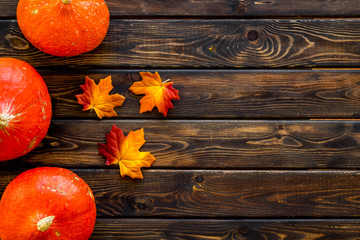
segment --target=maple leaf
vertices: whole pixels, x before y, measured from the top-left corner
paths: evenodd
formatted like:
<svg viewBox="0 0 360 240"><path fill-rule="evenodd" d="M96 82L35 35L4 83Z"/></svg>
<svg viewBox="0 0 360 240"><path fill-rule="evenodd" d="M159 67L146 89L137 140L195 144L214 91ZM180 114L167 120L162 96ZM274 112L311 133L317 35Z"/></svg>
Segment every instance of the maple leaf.
<svg viewBox="0 0 360 240"><path fill-rule="evenodd" d="M136 131L130 131L128 135L125 137L121 129L114 125L113 125L111 130L109 134L105 134L107 142L107 144L98 143L99 153L107 158L106 165L115 164L119 164L121 176L123 177L126 175L134 179L136 178L143 179L143 176L141 172L141 167L150 167L152 163L156 160L154 156L148 152L140 152L139 150L145 142L144 136L144 132L143 128Z"/></svg>
<svg viewBox="0 0 360 240"><path fill-rule="evenodd" d="M142 81L134 83L129 89L132 92L137 95L142 94L146 95L140 100L141 107L140 105L140 114L147 111L151 111L156 106L159 112L163 114L166 118L168 110L174 108L171 100L180 100L178 93L179 91L173 88L173 82L167 82L169 81L162 82L159 74L156 72L153 74L149 72L140 72L141 78L142 76Z"/></svg>
<svg viewBox="0 0 360 240"><path fill-rule="evenodd" d="M80 86L84 93L82 94L76 95L77 100L78 98L78 103L84 106L81 111L94 110L99 118L102 119L102 117L113 117L117 115L113 108L117 107L122 105L125 99L122 95L117 94L109 95L110 92L113 88L112 83L111 76L106 77L105 79L101 79L98 85L93 80L86 76L85 84Z"/></svg>

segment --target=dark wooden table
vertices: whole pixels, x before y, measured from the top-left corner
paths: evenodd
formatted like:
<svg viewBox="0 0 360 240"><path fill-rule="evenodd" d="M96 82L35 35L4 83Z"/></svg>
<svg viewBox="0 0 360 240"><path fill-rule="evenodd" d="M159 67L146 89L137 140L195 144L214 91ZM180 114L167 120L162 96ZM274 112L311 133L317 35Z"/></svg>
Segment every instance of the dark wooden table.
<svg viewBox="0 0 360 240"><path fill-rule="evenodd" d="M14 57L29 62L42 74L49 88L53 105L53 120L47 136L39 146L29 154L17 160L0 163L0 195L15 176L26 169L42 166L55 166L71 169L84 179L93 190L97 205L97 222L91 239L282 239L326 239L341 240L360 239L360 0L182 0L111 0L107 1L112 16L109 32L103 43L95 50L77 57L57 58L41 53L25 40L16 23L16 0L0 0L0 56ZM144 180L120 179L118 166L105 166L105 159L98 154L97 142L105 143L105 135L114 123L126 132L144 127L147 142L141 150L150 151L158 159L150 169L144 169ZM164 79L170 78L180 93L181 101L174 101L175 109L170 110L167 119L155 111L139 114L139 97L127 91L133 82L140 80L139 71L158 71ZM94 112L82 112L74 96L82 92L79 86L84 83L86 75L97 80L112 75L114 91L127 97L123 107L116 109L118 118L98 120Z"/></svg>

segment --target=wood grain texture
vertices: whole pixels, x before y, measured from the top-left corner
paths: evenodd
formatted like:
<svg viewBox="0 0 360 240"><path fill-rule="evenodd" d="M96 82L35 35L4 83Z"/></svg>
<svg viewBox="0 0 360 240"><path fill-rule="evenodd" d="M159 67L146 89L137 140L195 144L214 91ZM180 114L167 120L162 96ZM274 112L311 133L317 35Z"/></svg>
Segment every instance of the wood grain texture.
<svg viewBox="0 0 360 240"><path fill-rule="evenodd" d="M144 170L144 180L133 180L129 178L120 178L119 170L111 169L102 169L100 170L73 170L86 181L93 191L96 200L98 217L217 217L228 218L253 217L360 217L359 197L360 187L360 171L232 171L214 170L210 171L204 170ZM16 174L2 171L0 181L0 193L4 191L5 187Z"/></svg>
<svg viewBox="0 0 360 240"><path fill-rule="evenodd" d="M12 161L0 162L0 197L9 182L26 169L43 166L65 167L71 169L86 181L93 190L97 206L97 222L91 239L155 239L203 240L214 239L279 240L291 239L318 240L347 240L360 239L360 120L360 1L356 0L160 0L107 0L111 15L110 29L103 43L95 50L77 57L63 58L52 57L37 50L22 35L15 20L17 0L0 0L0 57L14 57L28 62L39 70L48 85L53 105L53 120L47 136L35 150L23 157ZM109 132L114 123L126 133L144 127L146 143L141 150L150 151L158 159L150 169L143 169L144 179L139 181L120 177L118 165L105 166L105 158L99 155L97 143L105 143L105 133ZM152 113L139 114L139 97L127 91L133 82L140 80L138 71L159 71L164 80L171 79L176 89L180 90L181 101L173 101L175 107L165 119L155 109ZM118 117L99 121L94 112L82 112L74 96L81 93L80 85L84 83L86 75L97 80L112 75L114 91L127 97L124 105L116 110ZM340 120L315 120L325 118Z"/></svg>
<svg viewBox="0 0 360 240"><path fill-rule="evenodd" d="M305 1L299 0L238 0L214 0L210 1L204 0L184 0L180 1L168 0L135 0L131 1L117 0L106 0L112 18L136 16L150 17L160 16L171 17L178 16L201 17L258 17L271 17L275 16L282 17L296 17L300 16L307 17L321 16L334 17L339 17L360 16L360 3L356 0L350 0L346 1L340 0L309 0ZM16 8L18 0L2 0L0 4L0 17L16 18Z"/></svg>
<svg viewBox="0 0 360 240"><path fill-rule="evenodd" d="M236 68L285 67L360 67L360 19L302 19L246 20L179 20L151 19L145 20L133 19L127 20L115 19L111 21L109 31L103 43L96 49L88 53L76 57L62 58L52 57L41 52L33 47L26 41L18 28L16 21L0 21L0 56L15 57L28 62L36 67L55 67L87 68L91 69L104 67L115 68L145 67L150 68Z"/></svg>
<svg viewBox="0 0 360 240"><path fill-rule="evenodd" d="M108 219L100 219L96 223L92 237L89 239L111 239L134 240L140 239L145 240L173 239L182 240L206 240L210 239L245 240L283 240L285 239L298 240L302 239L307 240L352 240L360 238L360 224L359 220L326 219L310 220L259 220L245 219L247 220L191 219L182 220L174 219Z"/></svg>
<svg viewBox="0 0 360 240"><path fill-rule="evenodd" d="M225 120L215 121L138 120L104 121L53 121L48 134L39 147L20 159L0 163L0 169L16 169L40 166L60 166L74 168L105 168L105 158L98 154L97 143L106 143L105 134L109 132L114 123L123 130L125 134L144 127L146 143L141 151L149 151L158 159L151 168L204 169L342 169L360 169L360 121L229 121ZM112 165L115 170L119 166Z"/></svg>
<svg viewBox="0 0 360 240"><path fill-rule="evenodd" d="M173 101L174 109L169 110L168 118L225 118L229 119L250 118L305 118L330 117L351 118L360 116L360 70L345 70L341 71L329 70L229 70L160 70L160 74L164 80L169 79L174 82L174 87L180 91L181 101ZM48 86L53 105L53 118L73 118L98 119L95 112L82 112L82 106L78 104L75 95L82 93L80 85L85 83L86 74L97 81L111 74L113 81L114 89L111 93L119 93L126 97L123 107L115 108L119 118L164 118L155 108L152 112L139 114L141 95L137 96L128 91L129 87L136 81L140 80L139 70L92 70L83 72L63 71L40 71Z"/></svg>
<svg viewBox="0 0 360 240"><path fill-rule="evenodd" d="M0 18L16 18L16 11L18 0L2 0L0 3Z"/></svg>

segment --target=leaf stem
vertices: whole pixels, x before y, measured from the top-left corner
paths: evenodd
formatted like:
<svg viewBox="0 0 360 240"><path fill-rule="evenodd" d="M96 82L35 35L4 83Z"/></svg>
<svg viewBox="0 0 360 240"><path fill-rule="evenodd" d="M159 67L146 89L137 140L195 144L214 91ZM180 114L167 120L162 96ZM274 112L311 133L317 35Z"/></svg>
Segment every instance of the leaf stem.
<svg viewBox="0 0 360 240"><path fill-rule="evenodd" d="M164 81L163 84L168 82L172 79L168 79Z"/></svg>

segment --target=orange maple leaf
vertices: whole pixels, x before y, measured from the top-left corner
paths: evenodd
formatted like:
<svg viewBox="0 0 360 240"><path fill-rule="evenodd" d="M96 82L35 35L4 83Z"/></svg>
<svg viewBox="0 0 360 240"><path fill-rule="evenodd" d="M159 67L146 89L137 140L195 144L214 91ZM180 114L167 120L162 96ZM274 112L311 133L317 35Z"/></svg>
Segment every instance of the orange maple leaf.
<svg viewBox="0 0 360 240"><path fill-rule="evenodd" d="M141 106L140 107L140 114L147 111L151 111L156 106L159 112L163 114L166 118L168 110L174 108L171 100L180 100L178 93L179 91L173 88L173 82L167 82L169 81L162 82L159 74L156 72L153 74L149 72L140 72L141 78L142 76L142 81L134 83L129 89L132 92L137 95L142 94L146 94L140 101Z"/></svg>
<svg viewBox="0 0 360 240"><path fill-rule="evenodd" d="M109 95L110 92L113 88L112 83L111 76L106 77L105 79L101 79L98 85L93 80L86 76L85 84L80 86L84 93L82 94L76 95L77 100L78 98L78 103L84 106L81 111L94 110L99 118L102 119L102 117L113 117L117 115L113 108L117 107L122 105L125 99L122 95L117 94Z"/></svg>
<svg viewBox="0 0 360 240"><path fill-rule="evenodd" d="M145 142L144 136L144 132L143 128L136 131L130 131L128 135L125 137L121 129L113 125L111 130L109 134L105 134L107 142L107 144L102 144L98 143L99 153L107 158L106 165L115 164L119 164L121 176L123 177L126 175L134 179L136 178L143 179L143 176L141 172L141 167L150 167L152 163L156 160L154 156L148 152L140 152L139 150Z"/></svg>

